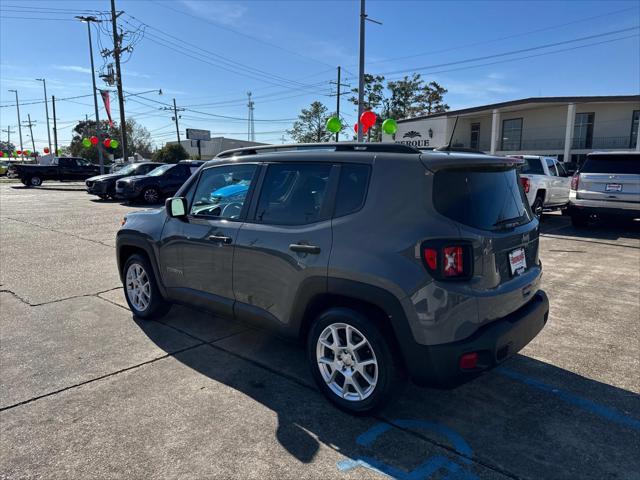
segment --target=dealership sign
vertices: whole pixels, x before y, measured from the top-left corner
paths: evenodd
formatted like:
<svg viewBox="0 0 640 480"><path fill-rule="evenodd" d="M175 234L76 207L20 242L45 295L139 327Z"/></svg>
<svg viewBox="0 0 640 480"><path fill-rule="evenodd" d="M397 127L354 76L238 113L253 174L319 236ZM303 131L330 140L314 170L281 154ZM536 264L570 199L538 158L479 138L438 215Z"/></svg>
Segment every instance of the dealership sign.
<svg viewBox="0 0 640 480"><path fill-rule="evenodd" d="M189 129L186 129L186 135L187 139L194 140L205 140L207 141L211 139L211 135L209 130L191 129L187 128Z"/></svg>

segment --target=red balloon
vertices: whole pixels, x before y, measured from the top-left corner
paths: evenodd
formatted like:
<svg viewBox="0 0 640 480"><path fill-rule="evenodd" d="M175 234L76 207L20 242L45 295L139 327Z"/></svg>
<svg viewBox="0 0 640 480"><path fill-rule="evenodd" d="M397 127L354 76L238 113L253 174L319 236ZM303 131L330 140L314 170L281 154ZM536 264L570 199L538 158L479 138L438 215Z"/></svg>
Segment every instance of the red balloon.
<svg viewBox="0 0 640 480"><path fill-rule="evenodd" d="M93 145L97 145L98 143L98 138L96 136L92 136L90 139L91 144Z"/></svg>
<svg viewBox="0 0 640 480"><path fill-rule="evenodd" d="M375 125L376 121L376 114L372 111L367 111L363 112L360 118L360 122L362 123L364 127L369 128L370 128Z"/></svg>
<svg viewBox="0 0 640 480"><path fill-rule="evenodd" d="M45 154L48 154L50 151L48 147L45 147L43 150Z"/></svg>
<svg viewBox="0 0 640 480"><path fill-rule="evenodd" d="M358 123L357 121L354 125L354 132L357 133L358 131Z"/></svg>
<svg viewBox="0 0 640 480"><path fill-rule="evenodd" d="M16 153L19 155L23 154L22 153L22 151L20 150L16 150Z"/></svg>
<svg viewBox="0 0 640 480"><path fill-rule="evenodd" d="M110 138L106 138L103 142L104 146L107 148L109 148L111 144L111 140Z"/></svg>
<svg viewBox="0 0 640 480"><path fill-rule="evenodd" d="M370 127L367 125L363 125L363 134L366 134L368 131ZM357 135L358 131L358 125L360 125L356 122L354 125L354 131Z"/></svg>

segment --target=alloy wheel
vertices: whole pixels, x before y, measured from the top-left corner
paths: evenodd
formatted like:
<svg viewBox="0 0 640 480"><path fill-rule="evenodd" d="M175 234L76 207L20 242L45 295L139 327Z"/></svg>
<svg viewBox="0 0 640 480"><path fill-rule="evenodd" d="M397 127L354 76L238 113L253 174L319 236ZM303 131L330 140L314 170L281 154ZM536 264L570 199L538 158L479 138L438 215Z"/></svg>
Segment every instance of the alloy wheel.
<svg viewBox="0 0 640 480"><path fill-rule="evenodd" d="M316 357L319 370L325 382L331 391L339 397L349 401L361 401L369 397L374 391L378 381L379 369L375 352L366 337L357 329L350 325L343 323L335 323L326 327L318 338L316 348Z"/></svg>
<svg viewBox="0 0 640 480"><path fill-rule="evenodd" d="M127 270L126 279L126 288L127 296L130 302L136 310L142 312L148 308L151 300L151 287L149 277L144 269L140 264L132 263Z"/></svg>
<svg viewBox="0 0 640 480"><path fill-rule="evenodd" d="M159 198L159 194L158 193L155 189L151 188L145 191L143 195L144 197L145 202L152 204L153 203L157 203Z"/></svg>

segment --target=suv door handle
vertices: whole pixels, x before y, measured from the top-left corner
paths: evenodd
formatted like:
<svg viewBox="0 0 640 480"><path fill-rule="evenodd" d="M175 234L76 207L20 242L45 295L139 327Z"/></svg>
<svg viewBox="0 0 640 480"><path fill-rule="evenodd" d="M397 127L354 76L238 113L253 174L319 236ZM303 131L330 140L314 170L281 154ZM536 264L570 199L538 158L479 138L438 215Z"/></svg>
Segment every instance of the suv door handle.
<svg viewBox="0 0 640 480"><path fill-rule="evenodd" d="M218 242L216 243L231 244L232 242L232 238L227 236L219 235L210 235L208 238L209 241Z"/></svg>
<svg viewBox="0 0 640 480"><path fill-rule="evenodd" d="M320 247L312 245L301 244L297 243L299 244L291 244L290 243L289 248L291 251L304 253L319 254L321 250Z"/></svg>

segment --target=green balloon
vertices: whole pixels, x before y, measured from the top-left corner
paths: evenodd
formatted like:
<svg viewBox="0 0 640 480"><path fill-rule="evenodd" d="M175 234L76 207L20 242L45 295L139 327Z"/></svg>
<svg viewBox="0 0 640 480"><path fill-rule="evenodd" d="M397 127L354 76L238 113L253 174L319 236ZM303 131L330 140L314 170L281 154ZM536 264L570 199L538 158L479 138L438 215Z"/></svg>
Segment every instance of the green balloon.
<svg viewBox="0 0 640 480"><path fill-rule="evenodd" d="M340 119L336 117L330 117L327 121L326 126L327 130L332 133L337 133L342 129L342 125Z"/></svg>
<svg viewBox="0 0 640 480"><path fill-rule="evenodd" d="M117 140L113 139L112 139L110 143L110 148L117 148L119 146L119 142Z"/></svg>
<svg viewBox="0 0 640 480"><path fill-rule="evenodd" d="M91 147L91 142L89 138L84 138L82 141L83 146L87 148Z"/></svg>
<svg viewBox="0 0 640 480"><path fill-rule="evenodd" d="M396 133L398 128L397 121L393 119L386 119L382 124L382 126L383 132L389 135L392 135Z"/></svg>

